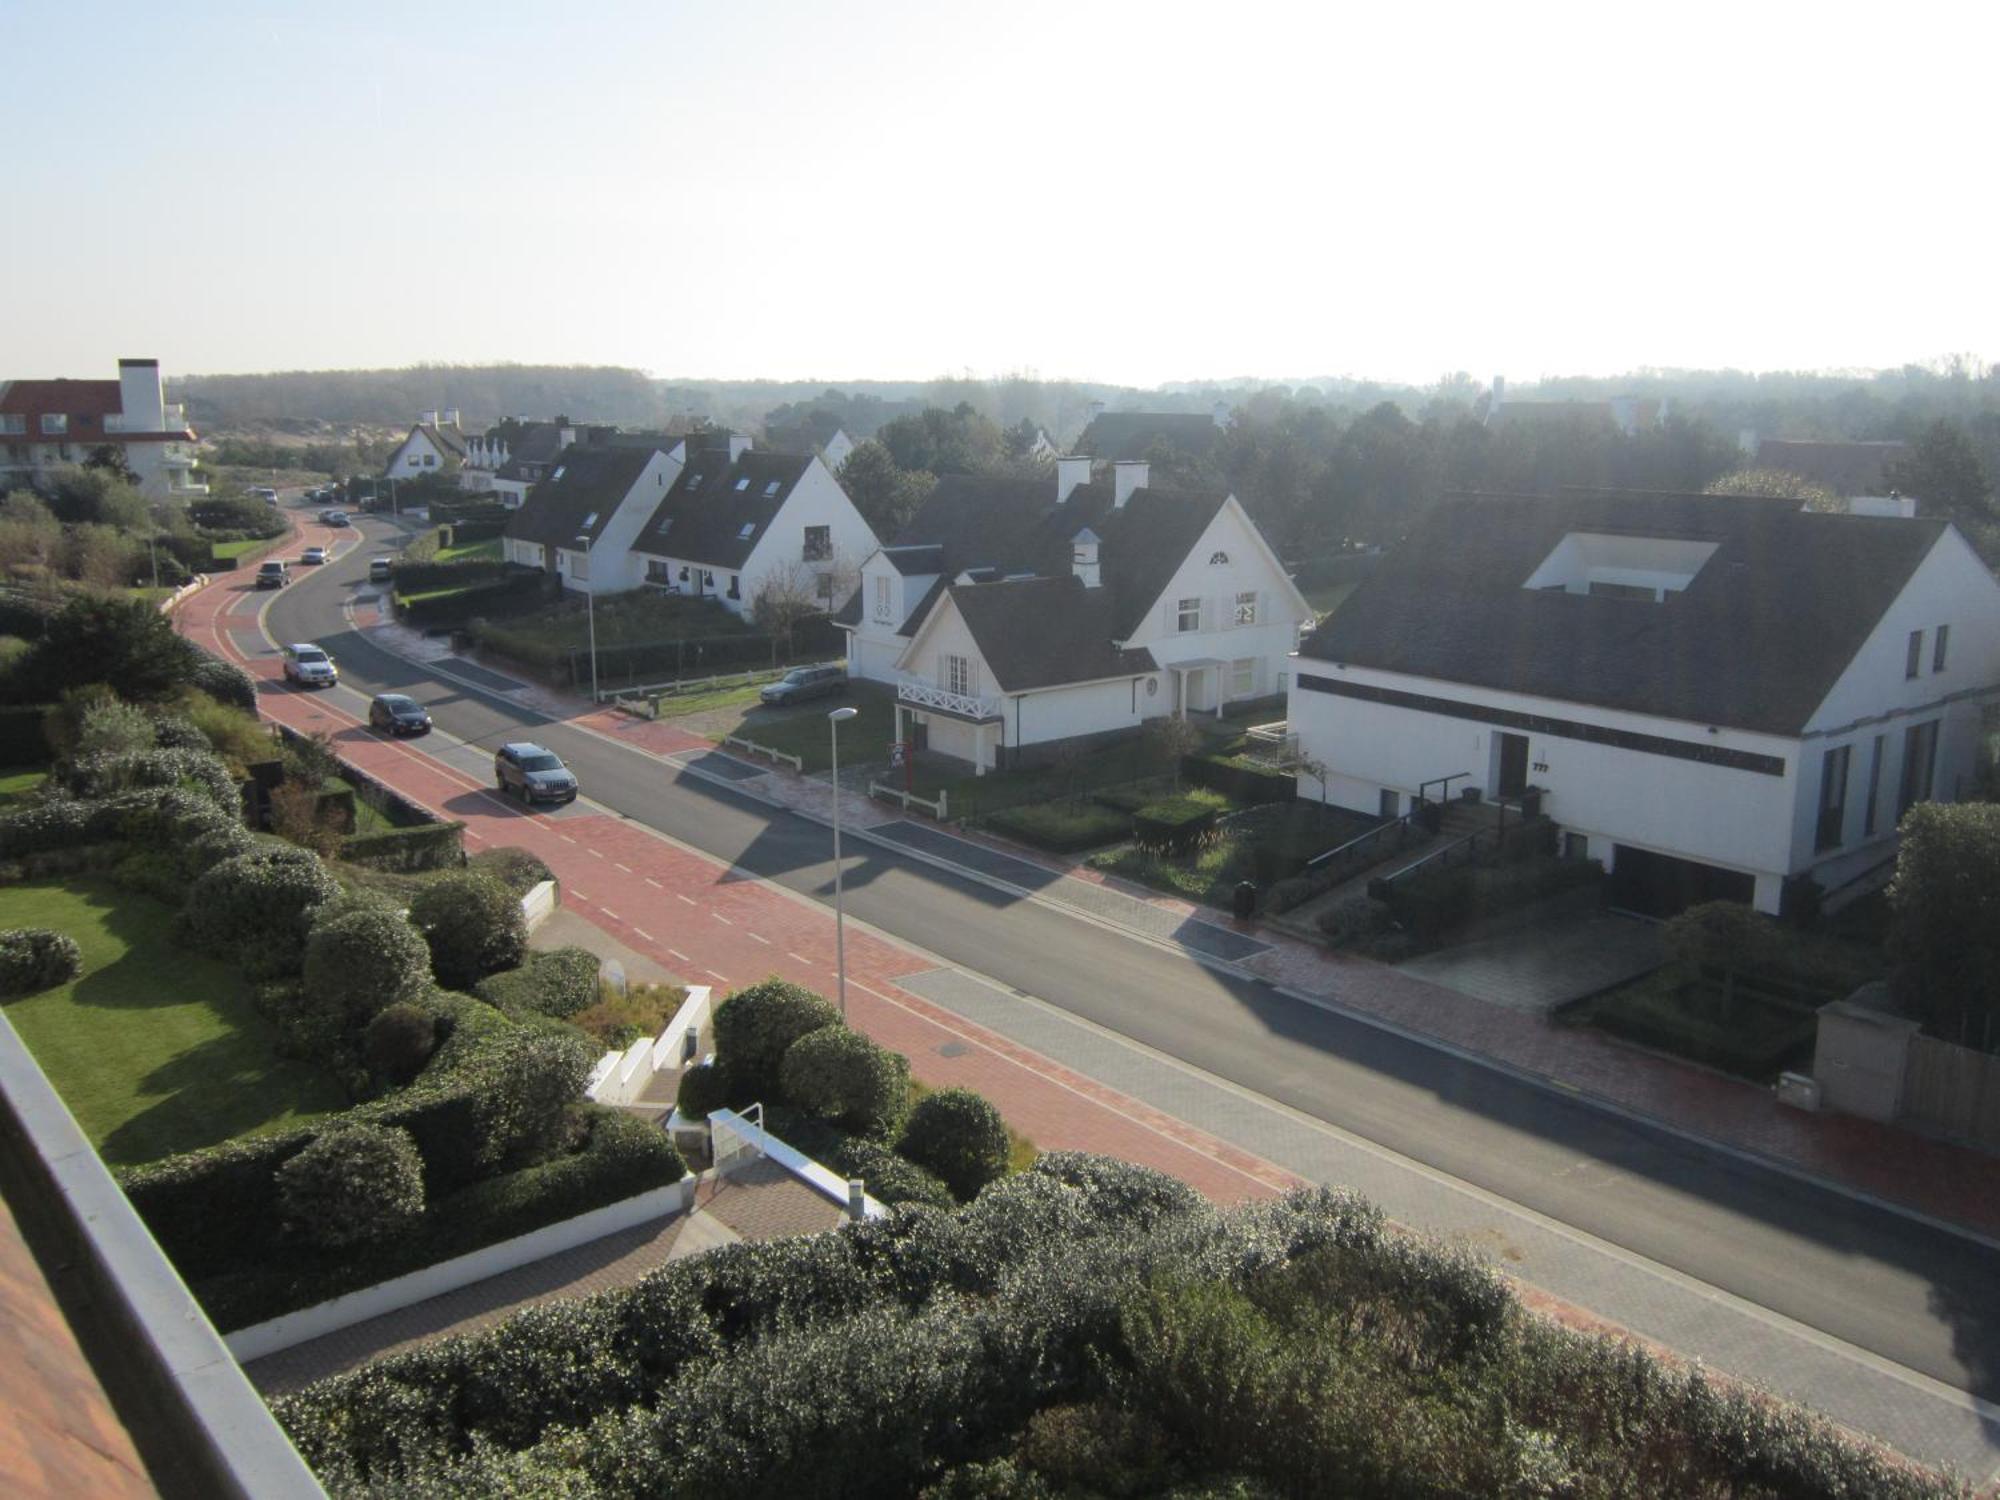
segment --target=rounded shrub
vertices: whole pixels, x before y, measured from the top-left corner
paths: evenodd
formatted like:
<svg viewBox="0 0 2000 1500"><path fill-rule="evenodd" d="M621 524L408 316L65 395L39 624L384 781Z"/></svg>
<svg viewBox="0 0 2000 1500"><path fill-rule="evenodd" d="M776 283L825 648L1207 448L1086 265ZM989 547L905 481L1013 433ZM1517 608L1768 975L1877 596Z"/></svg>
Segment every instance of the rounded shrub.
<svg viewBox="0 0 2000 1500"><path fill-rule="evenodd" d="M947 1186L931 1172L875 1141L852 1137L830 1151L826 1164L844 1175L862 1180L869 1195L887 1206L911 1204L951 1210L956 1202Z"/></svg>
<svg viewBox="0 0 2000 1500"><path fill-rule="evenodd" d="M477 1066L478 1113L482 1137L477 1155L487 1165L538 1158L554 1146L573 1107L579 1100L598 1052L582 1035L567 1029L542 1032L518 1027L500 1034L483 1050Z"/></svg>
<svg viewBox="0 0 2000 1500"><path fill-rule="evenodd" d="M193 721L178 713L156 715L152 723L153 744L158 748L208 751L212 748L207 736Z"/></svg>
<svg viewBox="0 0 2000 1500"><path fill-rule="evenodd" d="M998 1109L981 1095L969 1089L953 1087L923 1097L908 1114L896 1150L940 1178L961 1202L972 1200L985 1185L1000 1178L1006 1171L1009 1147L1005 1123Z"/></svg>
<svg viewBox="0 0 2000 1500"><path fill-rule="evenodd" d="M315 908L337 895L340 889L318 856L289 845L264 842L213 866L192 885L183 915L194 942L214 953L236 957L262 977L297 971L303 957L306 938Z"/></svg>
<svg viewBox="0 0 2000 1500"><path fill-rule="evenodd" d="M566 1020L598 1002L600 959L589 950L572 946L527 955L526 961L518 968L491 975L474 986L475 995L506 1011L526 1010Z"/></svg>
<svg viewBox="0 0 2000 1500"><path fill-rule="evenodd" d="M908 1059L837 1023L809 1033L788 1047L781 1062L780 1081L783 1094L797 1107L858 1135L890 1135L900 1120L907 1100L909 1079Z"/></svg>
<svg viewBox="0 0 2000 1500"><path fill-rule="evenodd" d="M36 993L69 982L81 971L81 953L76 941L64 934L46 929L11 929L0 932L0 998L12 998Z"/></svg>
<svg viewBox="0 0 2000 1500"><path fill-rule="evenodd" d="M426 883L411 900L409 918L429 946L432 969L439 983L449 989L468 990L484 977L520 965L526 948L526 923L517 898L495 877L470 870L445 873Z"/></svg>
<svg viewBox="0 0 2000 1500"><path fill-rule="evenodd" d="M334 1248L377 1240L412 1223L422 1214L425 1200L421 1157L408 1130L355 1123L328 1130L277 1169L278 1193L288 1230L317 1245Z"/></svg>
<svg viewBox="0 0 2000 1500"><path fill-rule="evenodd" d="M731 1080L716 1063L703 1062L686 1070L680 1080L676 1102L678 1110L684 1117L692 1120L705 1119L713 1109L728 1107L734 1095Z"/></svg>
<svg viewBox="0 0 2000 1500"><path fill-rule="evenodd" d="M407 1083L421 1071L435 1050L438 1042L438 1026L436 1017L418 1005L406 1001L392 1004L379 1012L368 1022L363 1037L363 1054L371 1072L395 1084Z"/></svg>
<svg viewBox="0 0 2000 1500"><path fill-rule="evenodd" d="M102 797L136 788L157 787L191 787L220 808L233 811L241 806L235 782L221 758L204 749L149 749L77 756L62 771L66 788L80 798Z"/></svg>
<svg viewBox="0 0 2000 1500"><path fill-rule="evenodd" d="M467 868L493 876L517 896L525 896L536 884L554 879L553 873L540 857L523 848L508 846L480 851L467 859Z"/></svg>
<svg viewBox="0 0 2000 1500"><path fill-rule="evenodd" d="M716 1052L738 1085L752 1097L780 1097L782 1059L793 1043L809 1033L841 1022L837 1009L823 997L797 984L773 977L729 995L716 1008L713 1019Z"/></svg>
<svg viewBox="0 0 2000 1500"><path fill-rule="evenodd" d="M222 703L246 710L254 710L256 706L256 690L254 680L238 666L203 653L196 653L196 658L187 674L188 684Z"/></svg>
<svg viewBox="0 0 2000 1500"><path fill-rule="evenodd" d="M307 938L303 975L307 1000L343 1031L358 1030L390 1006L407 1001L429 981L430 953L423 939L401 914L392 910L361 908L315 922Z"/></svg>

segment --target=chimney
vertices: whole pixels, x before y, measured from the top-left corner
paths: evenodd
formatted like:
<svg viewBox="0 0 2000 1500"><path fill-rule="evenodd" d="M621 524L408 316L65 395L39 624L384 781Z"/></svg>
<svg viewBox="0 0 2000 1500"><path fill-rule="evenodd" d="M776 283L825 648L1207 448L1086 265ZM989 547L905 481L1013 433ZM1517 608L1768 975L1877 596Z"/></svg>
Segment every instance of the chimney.
<svg viewBox="0 0 2000 1500"><path fill-rule="evenodd" d="M1094 421L1098 417L1104 415L1106 411L1106 403L1101 400L1093 400L1089 405L1088 410L1090 419Z"/></svg>
<svg viewBox="0 0 2000 1500"><path fill-rule="evenodd" d="M1496 408L1505 400L1505 380L1503 376L1495 375L1492 382L1491 407Z"/></svg>
<svg viewBox="0 0 2000 1500"><path fill-rule="evenodd" d="M565 424L558 429L559 450L564 449L574 444L577 440L577 433L574 427Z"/></svg>
<svg viewBox="0 0 2000 1500"><path fill-rule="evenodd" d="M1058 504L1064 503L1076 486L1089 483L1092 461L1088 455L1058 457L1056 464L1056 500Z"/></svg>
<svg viewBox="0 0 2000 1500"><path fill-rule="evenodd" d="M422 425L436 427L439 422L440 413L436 410L429 410L420 414L420 421Z"/></svg>
<svg viewBox="0 0 2000 1500"><path fill-rule="evenodd" d="M863 1179L851 1177L848 1181L848 1198L846 1210L847 1216L851 1221L859 1222L865 1218L865 1184Z"/></svg>
<svg viewBox="0 0 2000 1500"><path fill-rule="evenodd" d="M1755 429L1745 428L1739 430L1737 443L1740 451L1747 456L1754 457L1759 450L1759 438Z"/></svg>
<svg viewBox="0 0 2000 1500"><path fill-rule="evenodd" d="M120 428L127 432L151 432L163 430L165 419L165 406L159 366L157 359L120 359L118 363L121 410Z"/></svg>
<svg viewBox="0 0 2000 1500"><path fill-rule="evenodd" d="M1146 460L1122 460L1114 463L1114 508L1123 509L1135 491L1146 487L1149 479L1149 466Z"/></svg>
<svg viewBox="0 0 2000 1500"><path fill-rule="evenodd" d="M752 448L752 440L748 435L731 432L728 438L728 451L730 463L734 463Z"/></svg>
<svg viewBox="0 0 2000 1500"><path fill-rule="evenodd" d="M456 430L460 425L460 409L446 409L443 413L443 425Z"/></svg>
<svg viewBox="0 0 2000 1500"><path fill-rule="evenodd" d="M1218 399L1213 405L1211 411L1212 421L1217 428L1227 430L1232 424L1232 417L1231 410L1227 402Z"/></svg>
<svg viewBox="0 0 2000 1500"><path fill-rule="evenodd" d="M1097 588L1100 583L1100 572L1098 556L1100 538L1087 526L1072 538L1073 574L1087 590Z"/></svg>

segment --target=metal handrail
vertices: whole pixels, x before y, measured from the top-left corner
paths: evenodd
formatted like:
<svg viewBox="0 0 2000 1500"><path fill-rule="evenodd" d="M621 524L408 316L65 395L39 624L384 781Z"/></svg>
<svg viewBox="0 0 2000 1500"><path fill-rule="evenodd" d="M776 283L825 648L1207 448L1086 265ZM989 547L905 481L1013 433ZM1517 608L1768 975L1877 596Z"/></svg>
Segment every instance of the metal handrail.
<svg viewBox="0 0 2000 1500"><path fill-rule="evenodd" d="M1333 849L1307 860L1306 869L1312 870L1343 855L1360 846L1385 834L1388 830L1408 823L1408 814L1397 818L1387 819Z"/></svg>
<svg viewBox="0 0 2000 1500"><path fill-rule="evenodd" d="M1448 794L1450 781L1470 777L1472 772L1464 771L1420 782L1418 790L1418 802L1420 806L1428 800L1426 789L1432 785L1439 785L1441 789L1438 800L1441 805L1449 800Z"/></svg>

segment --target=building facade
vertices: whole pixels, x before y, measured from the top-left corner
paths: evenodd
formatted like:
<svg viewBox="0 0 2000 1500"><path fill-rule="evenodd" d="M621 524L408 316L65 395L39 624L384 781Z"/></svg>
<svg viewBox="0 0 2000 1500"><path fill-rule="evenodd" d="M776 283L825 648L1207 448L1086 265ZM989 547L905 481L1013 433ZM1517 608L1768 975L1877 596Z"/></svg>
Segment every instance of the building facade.
<svg viewBox="0 0 2000 1500"><path fill-rule="evenodd" d="M141 492L153 499L196 498L209 493L198 472L197 435L187 423L182 405L166 403L157 359L120 359L117 380L13 380L0 385L0 488L45 483L59 469L80 466L101 450L112 449L134 475Z"/></svg>

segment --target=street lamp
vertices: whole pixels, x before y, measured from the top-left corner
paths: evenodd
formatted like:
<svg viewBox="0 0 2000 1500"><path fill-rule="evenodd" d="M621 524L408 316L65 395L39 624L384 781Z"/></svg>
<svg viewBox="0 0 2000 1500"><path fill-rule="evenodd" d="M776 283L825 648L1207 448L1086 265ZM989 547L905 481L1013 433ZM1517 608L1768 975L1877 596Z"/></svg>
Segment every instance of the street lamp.
<svg viewBox="0 0 2000 1500"><path fill-rule="evenodd" d="M590 561L593 539L588 534L579 534L576 540L583 544L585 560L584 579L586 590L592 689L594 708L599 701L598 692L599 687L597 653L594 626L594 580L591 575Z"/></svg>
<svg viewBox="0 0 2000 1500"><path fill-rule="evenodd" d="M859 710L851 705L832 710L828 713L833 781L833 855L835 870L835 897L838 1006L843 1023L846 1019L843 893L840 829L841 796L838 775L838 727L841 722L855 718Z"/></svg>

